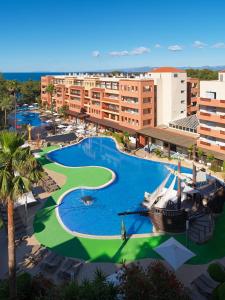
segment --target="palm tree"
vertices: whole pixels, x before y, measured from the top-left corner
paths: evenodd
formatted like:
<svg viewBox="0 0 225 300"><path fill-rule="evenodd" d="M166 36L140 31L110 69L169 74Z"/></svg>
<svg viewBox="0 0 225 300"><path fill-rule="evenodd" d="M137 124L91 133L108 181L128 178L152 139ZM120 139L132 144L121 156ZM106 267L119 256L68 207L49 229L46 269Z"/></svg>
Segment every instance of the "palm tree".
<svg viewBox="0 0 225 300"><path fill-rule="evenodd" d="M55 91L55 88L53 84L49 84L46 88L45 90L47 94L48 93L50 97L51 107L51 112L53 116L53 95Z"/></svg>
<svg viewBox="0 0 225 300"><path fill-rule="evenodd" d="M42 176L42 168L33 156L29 147L23 148L24 140L21 136L14 132L2 131L0 134L0 200L7 206L8 222L8 267L9 279L10 299L16 299L16 265L15 246L14 223L14 203L18 198L21 195L26 192L30 191L32 183L34 183L40 180Z"/></svg>
<svg viewBox="0 0 225 300"><path fill-rule="evenodd" d="M17 106L17 94L20 90L20 86L18 82L14 80L8 80L6 83L7 92L11 97L14 107L14 115L15 113L14 120L14 126L16 131L17 125L17 120L16 116L17 108L16 110Z"/></svg>
<svg viewBox="0 0 225 300"><path fill-rule="evenodd" d="M0 94L0 108L3 112L4 110L4 127L8 126L7 125L7 112L11 110L12 110L13 106L13 102L11 97L10 96L6 94L2 94L1 96Z"/></svg>

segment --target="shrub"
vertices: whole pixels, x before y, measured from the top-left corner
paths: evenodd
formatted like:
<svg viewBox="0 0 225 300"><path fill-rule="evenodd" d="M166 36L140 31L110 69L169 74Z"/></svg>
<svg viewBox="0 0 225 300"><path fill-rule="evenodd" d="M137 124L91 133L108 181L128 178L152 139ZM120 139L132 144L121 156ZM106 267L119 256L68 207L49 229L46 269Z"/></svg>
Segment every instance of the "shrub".
<svg viewBox="0 0 225 300"><path fill-rule="evenodd" d="M155 149L155 151L154 151L156 155L156 156L161 157L162 157L163 152L159 149Z"/></svg>
<svg viewBox="0 0 225 300"><path fill-rule="evenodd" d="M22 300L26 300L31 298L32 291L31 287L32 283L32 279L30 274L26 273L21 273L23 274L18 275L17 280L17 295L18 299Z"/></svg>
<svg viewBox="0 0 225 300"><path fill-rule="evenodd" d="M217 293L218 296L218 300L224 300L225 298L225 283L221 284L218 288Z"/></svg>
<svg viewBox="0 0 225 300"><path fill-rule="evenodd" d="M120 288L119 286L120 292L124 297L124 300L150 299L167 300L185 300L189 299L185 292L184 288L180 282L177 279L174 273L170 271L160 262L152 262L146 269L142 268L139 264L133 264L129 266L124 266L122 274L119 279L121 283Z"/></svg>
<svg viewBox="0 0 225 300"><path fill-rule="evenodd" d="M208 270L207 270L211 278L218 282L222 282L221 283L225 282L225 272L224 267L217 263L213 263L208 266Z"/></svg>
<svg viewBox="0 0 225 300"><path fill-rule="evenodd" d="M1 300L5 300L9 299L9 287L8 280L4 280L0 281L0 298Z"/></svg>
<svg viewBox="0 0 225 300"><path fill-rule="evenodd" d="M59 298L61 300L113 300L117 299L117 288L115 287L111 284L107 282L106 283L105 276L99 271L97 271L95 277L93 281L86 280L80 285L79 285L75 282L70 283L62 287L60 287L60 291L59 293L61 294Z"/></svg>

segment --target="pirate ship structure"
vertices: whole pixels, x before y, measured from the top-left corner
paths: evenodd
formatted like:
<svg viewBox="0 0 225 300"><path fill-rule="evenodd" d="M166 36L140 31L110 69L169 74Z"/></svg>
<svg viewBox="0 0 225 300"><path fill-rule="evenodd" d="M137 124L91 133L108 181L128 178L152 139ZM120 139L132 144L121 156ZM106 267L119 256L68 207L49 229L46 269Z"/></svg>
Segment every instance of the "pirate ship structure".
<svg viewBox="0 0 225 300"><path fill-rule="evenodd" d="M210 176L206 175L206 172L201 170L197 170L196 163L193 163L193 167L192 174L181 173L181 163L179 159L177 171L167 166L168 171L169 171L167 176L157 188L156 190L150 193L145 192L142 204L144 208L143 210L132 212L125 212L119 213L119 215L138 214L149 217L154 227L154 232L182 233L186 231L189 236L189 238L198 243L202 243L210 239L213 234L214 226L214 216L222 212L225 199L225 191L224 184L220 181ZM170 179L171 183L167 186ZM173 177L171 182L170 177ZM177 190L175 187L177 184Z"/></svg>

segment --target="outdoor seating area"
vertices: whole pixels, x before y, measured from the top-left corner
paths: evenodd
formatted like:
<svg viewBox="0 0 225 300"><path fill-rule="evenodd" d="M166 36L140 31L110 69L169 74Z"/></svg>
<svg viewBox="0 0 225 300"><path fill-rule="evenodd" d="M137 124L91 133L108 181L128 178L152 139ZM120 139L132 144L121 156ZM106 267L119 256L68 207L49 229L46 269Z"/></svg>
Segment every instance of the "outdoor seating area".
<svg viewBox="0 0 225 300"><path fill-rule="evenodd" d="M49 176L47 172L44 172L44 178L40 181L42 181L42 185L45 191L50 193L55 191L59 189L59 187L55 181Z"/></svg>
<svg viewBox="0 0 225 300"><path fill-rule="evenodd" d="M170 153L168 153L168 149L166 149L163 147L159 145L152 143L151 143L147 145L143 148L146 152L150 153L154 154L153 153L161 157L168 157L168 154L172 160L173 159L178 160L178 159L183 160L188 158L188 155L183 153L177 152L170 150Z"/></svg>
<svg viewBox="0 0 225 300"><path fill-rule="evenodd" d="M19 242L27 237L27 233L25 224L24 215L22 215L22 212L21 207L16 207L14 210L14 215L15 233L15 240L17 245ZM0 215L3 222L6 228L7 228L8 215L7 214L7 208L3 205L1 205L0 208Z"/></svg>

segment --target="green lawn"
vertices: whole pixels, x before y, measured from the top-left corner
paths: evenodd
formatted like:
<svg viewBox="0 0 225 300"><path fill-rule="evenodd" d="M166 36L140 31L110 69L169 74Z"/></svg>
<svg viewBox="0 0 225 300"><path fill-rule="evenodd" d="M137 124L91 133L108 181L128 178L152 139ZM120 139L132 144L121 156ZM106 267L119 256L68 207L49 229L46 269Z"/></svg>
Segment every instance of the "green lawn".
<svg viewBox="0 0 225 300"><path fill-rule="evenodd" d="M88 261L109 262L121 262L122 260L131 261L143 258L160 258L153 249L171 236L163 235L155 237L141 238L130 238L125 242L119 239L114 239L110 240L104 239L95 239L75 237L62 228L57 219L55 212L55 207L60 196L69 189L81 186L93 187L97 187L106 183L111 180L111 172L105 169L93 167L71 168L64 167L53 163L44 158L46 153L53 149L51 146L43 151L40 160L44 167L53 171L64 174L67 178L65 185L59 190L54 193L47 201L44 208L37 212L34 222L34 229L35 235L39 242L47 247L60 254L71 257L84 259ZM214 237L207 243L203 245L197 245L190 242L189 247L196 255L189 263L194 264L202 264L225 256L225 212L216 222L216 227ZM185 245L186 241L185 236L181 234L174 237Z"/></svg>

